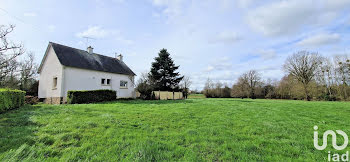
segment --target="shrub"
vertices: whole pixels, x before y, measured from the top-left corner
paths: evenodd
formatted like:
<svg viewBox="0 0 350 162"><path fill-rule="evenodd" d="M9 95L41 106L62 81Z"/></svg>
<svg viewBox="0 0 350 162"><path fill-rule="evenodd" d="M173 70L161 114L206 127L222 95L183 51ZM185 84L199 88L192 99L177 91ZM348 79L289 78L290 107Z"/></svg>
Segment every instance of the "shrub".
<svg viewBox="0 0 350 162"><path fill-rule="evenodd" d="M203 92L207 99L208 98L230 98L231 96L231 89L229 87L225 86L224 88L218 87L204 90Z"/></svg>
<svg viewBox="0 0 350 162"><path fill-rule="evenodd" d="M20 90L4 89L0 89L0 112L4 112L11 109L17 108L24 105L24 100L25 92Z"/></svg>
<svg viewBox="0 0 350 162"><path fill-rule="evenodd" d="M36 96L25 96L25 104L28 104L33 105L38 103L39 102L39 98Z"/></svg>
<svg viewBox="0 0 350 162"><path fill-rule="evenodd" d="M138 84L136 88L136 89L140 94L140 98L145 100L149 100L152 99L152 93L153 89L151 85L150 85L146 82L142 82Z"/></svg>
<svg viewBox="0 0 350 162"><path fill-rule="evenodd" d="M116 91L112 90L85 90L81 91L68 91L67 96L67 103L70 104L92 103L99 102L116 100Z"/></svg>

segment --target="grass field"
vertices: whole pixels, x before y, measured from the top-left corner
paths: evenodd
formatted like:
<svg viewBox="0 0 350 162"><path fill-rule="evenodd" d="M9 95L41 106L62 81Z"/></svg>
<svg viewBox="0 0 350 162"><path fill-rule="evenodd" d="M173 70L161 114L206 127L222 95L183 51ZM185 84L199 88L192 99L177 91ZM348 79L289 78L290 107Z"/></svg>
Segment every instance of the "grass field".
<svg viewBox="0 0 350 162"><path fill-rule="evenodd" d="M201 94L190 94L188 97L188 99L201 99L206 98L205 95Z"/></svg>
<svg viewBox="0 0 350 162"><path fill-rule="evenodd" d="M181 101L120 101L107 103L74 105L44 105L28 106L2 114L0 114L0 161L14 160L35 161L76 161L80 160L103 161L208 161L231 161L235 160L250 161L314 161L327 160L327 150L335 151L329 146L325 151L318 151L313 146L313 126L318 125L320 134L326 130L342 130L350 134L350 103L340 102L317 102L270 100L228 99L190 99ZM344 153L347 149L337 153Z"/></svg>

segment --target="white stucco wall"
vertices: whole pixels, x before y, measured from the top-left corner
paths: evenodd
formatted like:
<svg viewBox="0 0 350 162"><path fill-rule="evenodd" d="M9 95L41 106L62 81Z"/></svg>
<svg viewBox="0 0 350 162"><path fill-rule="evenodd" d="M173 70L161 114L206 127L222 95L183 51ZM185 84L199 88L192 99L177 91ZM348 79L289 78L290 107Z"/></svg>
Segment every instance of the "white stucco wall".
<svg viewBox="0 0 350 162"><path fill-rule="evenodd" d="M64 67L63 74L63 88L62 93L63 91L63 97L66 97L69 90L90 90L105 89L109 89L117 91L117 98L128 98L135 97L134 88L134 86L128 75L111 73L96 71L77 68L69 67ZM107 79L111 79L111 84L109 85L103 85L101 84L101 80L102 78ZM129 86L126 88L121 88L120 86L120 82L121 80L126 81L128 82L127 86Z"/></svg>
<svg viewBox="0 0 350 162"><path fill-rule="evenodd" d="M42 65L42 68L40 73L39 82L38 97L40 98L55 97L62 97L61 92L62 86L62 70L63 66L60 63L52 47L49 47L47 51L46 59L44 61ZM53 78L57 76L57 87L53 89Z"/></svg>

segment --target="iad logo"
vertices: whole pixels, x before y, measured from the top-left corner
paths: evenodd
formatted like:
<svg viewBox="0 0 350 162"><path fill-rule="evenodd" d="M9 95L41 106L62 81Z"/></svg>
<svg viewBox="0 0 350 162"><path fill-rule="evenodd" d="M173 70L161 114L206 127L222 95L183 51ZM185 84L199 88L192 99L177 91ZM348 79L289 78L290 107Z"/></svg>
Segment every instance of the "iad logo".
<svg viewBox="0 0 350 162"><path fill-rule="evenodd" d="M324 150L327 146L327 141L328 135L331 135L332 137L332 145L334 149L338 150L342 150L346 148L348 144L348 137L346 133L340 130L336 130L337 133L343 136L344 140L344 141L343 145L339 146L337 144L336 140L336 136L337 136L335 132L331 130L327 130L323 135L323 143L320 147L318 144L318 127L316 126L314 126L314 147L319 150Z"/></svg>
<svg viewBox="0 0 350 162"><path fill-rule="evenodd" d="M316 126L314 126L314 147L318 150L323 150L327 147L327 143L328 135L331 135L332 137L332 145L334 149L338 150L342 150L346 148L348 144L348 137L346 133L340 130L336 130L337 133L341 135L344 139L344 143L340 146L337 145L336 139L337 136L335 132L331 130L326 130L328 131L324 132L322 139L323 139L322 143L323 142L321 146L318 145L318 127ZM345 154L331 153L331 151L328 151L328 161L349 161L349 151L345 151L347 152Z"/></svg>

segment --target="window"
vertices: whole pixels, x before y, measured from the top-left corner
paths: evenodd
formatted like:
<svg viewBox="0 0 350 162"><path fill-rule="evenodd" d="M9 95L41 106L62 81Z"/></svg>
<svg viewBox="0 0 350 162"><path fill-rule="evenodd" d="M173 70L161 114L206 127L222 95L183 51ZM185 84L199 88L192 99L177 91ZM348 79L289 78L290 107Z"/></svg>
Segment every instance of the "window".
<svg viewBox="0 0 350 162"><path fill-rule="evenodd" d="M127 83L129 82L125 81L120 81L120 88L127 88Z"/></svg>
<svg viewBox="0 0 350 162"><path fill-rule="evenodd" d="M57 87L57 77L54 77L53 80L53 89L56 89Z"/></svg>
<svg viewBox="0 0 350 162"><path fill-rule="evenodd" d="M103 78L101 80L101 85L110 85L111 83L111 79L107 79Z"/></svg>

